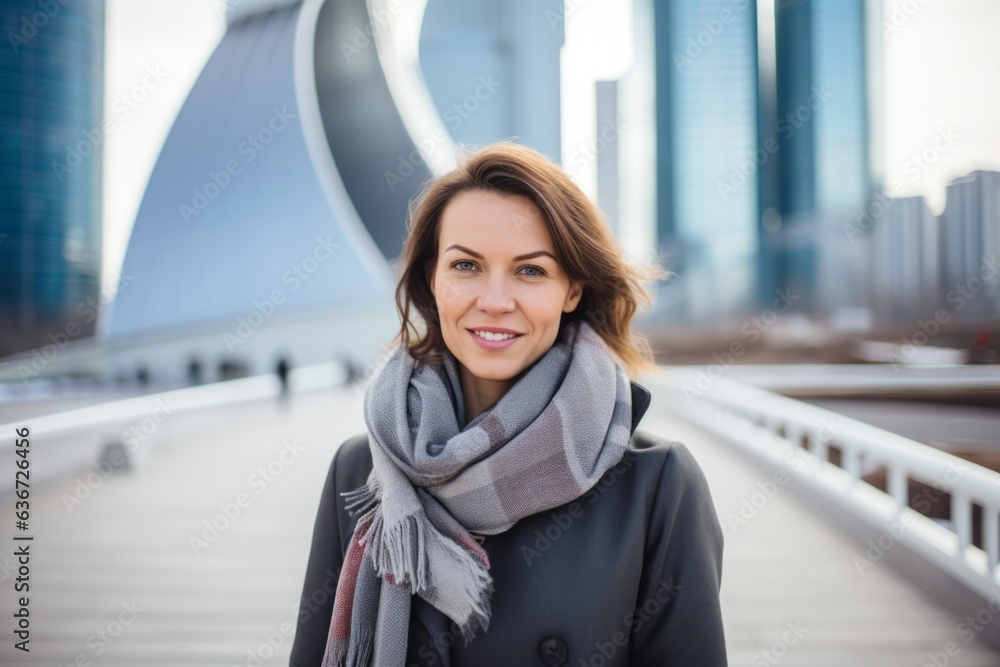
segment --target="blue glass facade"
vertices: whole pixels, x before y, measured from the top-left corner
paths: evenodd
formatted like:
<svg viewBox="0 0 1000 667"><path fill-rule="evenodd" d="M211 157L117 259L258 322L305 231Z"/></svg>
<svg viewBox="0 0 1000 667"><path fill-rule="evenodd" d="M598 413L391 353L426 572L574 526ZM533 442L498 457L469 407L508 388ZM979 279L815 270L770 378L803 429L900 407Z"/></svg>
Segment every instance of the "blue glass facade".
<svg viewBox="0 0 1000 667"><path fill-rule="evenodd" d="M816 113L815 152L816 204L819 211L854 211L866 203L870 187L869 142L867 122L865 19L865 0L813 0L815 53L813 64L813 86L826 87L824 98Z"/></svg>
<svg viewBox="0 0 1000 667"><path fill-rule="evenodd" d="M815 310L847 305L859 287L835 286L834 276L859 276L864 267L863 246L843 247L841 230L868 202L873 182L873 162L868 67L872 38L866 0L775 0L777 122L783 125L780 150L778 212L781 222L781 246L773 272L764 279L775 286L791 285Z"/></svg>
<svg viewBox="0 0 1000 667"><path fill-rule="evenodd" d="M7 329L2 354L33 346L57 321L78 318L77 307L98 294L100 281L104 10L103 1L63 2L3 1L0 28L4 43L0 49L0 284L0 308ZM85 330L94 323L80 318L79 325Z"/></svg>
<svg viewBox="0 0 1000 667"><path fill-rule="evenodd" d="M753 158L758 150L758 121L757 22L755 2L736 0L663 0L654 3L656 31L657 205L657 235L660 251L671 255L670 269L678 272L686 294L683 316L697 318L746 310L755 297L758 238L760 164Z"/></svg>
<svg viewBox="0 0 1000 667"><path fill-rule="evenodd" d="M566 13L574 7L559 0L428 0L419 43L419 56L425 82L445 126L454 141L478 146L497 141L514 139L539 151L557 163L561 162L560 50L564 42Z"/></svg>

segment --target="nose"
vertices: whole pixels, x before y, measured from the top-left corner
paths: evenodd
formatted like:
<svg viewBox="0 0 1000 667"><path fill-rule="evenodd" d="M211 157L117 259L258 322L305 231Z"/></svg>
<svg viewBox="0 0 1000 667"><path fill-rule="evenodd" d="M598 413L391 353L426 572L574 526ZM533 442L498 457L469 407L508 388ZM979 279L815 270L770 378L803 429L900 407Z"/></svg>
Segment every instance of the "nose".
<svg viewBox="0 0 1000 667"><path fill-rule="evenodd" d="M482 292L477 299L477 307L484 312L494 313L512 312L515 308L515 301L506 282L506 276L501 273L496 273L485 282Z"/></svg>

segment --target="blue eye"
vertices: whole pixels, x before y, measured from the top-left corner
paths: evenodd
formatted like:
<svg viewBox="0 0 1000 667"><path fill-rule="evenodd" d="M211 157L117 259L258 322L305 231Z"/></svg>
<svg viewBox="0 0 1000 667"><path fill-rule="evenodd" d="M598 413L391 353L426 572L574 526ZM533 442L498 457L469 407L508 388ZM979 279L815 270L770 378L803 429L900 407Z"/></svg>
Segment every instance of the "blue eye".
<svg viewBox="0 0 1000 667"><path fill-rule="evenodd" d="M453 263L451 267L461 272L470 272L475 269L475 263L470 260L460 260ZM531 278L542 277L547 275L544 270L539 267L531 265L522 267L521 271L528 271L534 273L525 273L526 276ZM461 268L461 265L469 265L469 268Z"/></svg>
<svg viewBox="0 0 1000 667"><path fill-rule="evenodd" d="M537 273L531 274L526 274L532 277L540 277L545 275L544 271L538 267L534 266L527 266L523 268L526 270L532 270L537 271Z"/></svg>

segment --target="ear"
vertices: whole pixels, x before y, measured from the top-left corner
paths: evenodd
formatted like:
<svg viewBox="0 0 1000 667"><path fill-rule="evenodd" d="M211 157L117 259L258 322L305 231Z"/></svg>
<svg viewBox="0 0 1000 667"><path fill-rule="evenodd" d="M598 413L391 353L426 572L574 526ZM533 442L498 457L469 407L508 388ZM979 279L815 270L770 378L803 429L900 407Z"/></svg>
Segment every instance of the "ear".
<svg viewBox="0 0 1000 667"><path fill-rule="evenodd" d="M563 311L568 313L574 311L582 298L583 292L583 286L576 280L571 281L570 288L566 300L564 304Z"/></svg>

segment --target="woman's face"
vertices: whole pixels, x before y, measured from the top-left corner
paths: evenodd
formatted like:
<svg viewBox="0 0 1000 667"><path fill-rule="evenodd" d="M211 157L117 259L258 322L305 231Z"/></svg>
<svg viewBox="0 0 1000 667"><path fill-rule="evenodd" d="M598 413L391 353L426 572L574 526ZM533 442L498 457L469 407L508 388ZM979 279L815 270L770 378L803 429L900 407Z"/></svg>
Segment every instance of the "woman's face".
<svg viewBox="0 0 1000 667"><path fill-rule="evenodd" d="M551 235L541 213L529 199L520 195L501 196L491 192L475 190L462 192L451 199L443 211L440 221L438 255L431 281L431 290L436 300L444 342L460 363L479 379L508 380L515 377L545 354L555 342L562 313L574 311L582 295L581 284L570 280L557 261ZM514 333L513 337L502 336L498 331Z"/></svg>

